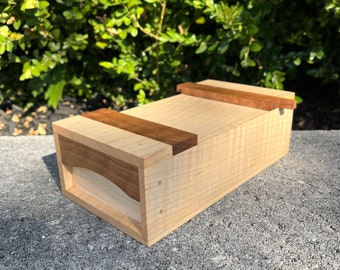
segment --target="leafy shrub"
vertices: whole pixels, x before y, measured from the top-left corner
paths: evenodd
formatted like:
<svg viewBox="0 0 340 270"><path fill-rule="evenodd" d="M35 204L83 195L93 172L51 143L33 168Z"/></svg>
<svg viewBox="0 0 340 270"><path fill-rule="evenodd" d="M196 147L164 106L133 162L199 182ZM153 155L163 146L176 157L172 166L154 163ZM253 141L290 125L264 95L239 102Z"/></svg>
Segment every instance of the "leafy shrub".
<svg viewBox="0 0 340 270"><path fill-rule="evenodd" d="M0 103L8 99L19 104L29 106L47 100L49 105L55 108L64 95L68 95L88 98L95 93L100 93L111 99L117 108L123 108L131 100L137 99L138 103L145 103L174 94L175 84L184 81L195 81L210 78L240 82L280 89L284 89L284 82L296 79L301 73L318 78L324 83L339 81L339 32L340 4L338 0L321 1L317 0L295 1L271 0L266 1L246 0L240 1L186 0L182 1L168 0L63 0L50 1L30 0L19 1L13 0L0 0Z"/></svg>

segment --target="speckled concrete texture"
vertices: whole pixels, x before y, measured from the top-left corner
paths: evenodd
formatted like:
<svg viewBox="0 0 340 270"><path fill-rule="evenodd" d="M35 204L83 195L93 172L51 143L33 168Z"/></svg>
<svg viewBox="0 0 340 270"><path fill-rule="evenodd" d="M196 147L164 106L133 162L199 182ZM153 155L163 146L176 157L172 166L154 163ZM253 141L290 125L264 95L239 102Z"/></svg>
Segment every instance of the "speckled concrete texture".
<svg viewBox="0 0 340 270"><path fill-rule="evenodd" d="M340 269L340 131L296 131L292 133L291 149L289 154L150 248L145 247L102 220L62 196L60 190L54 144L52 136L30 137L0 137L0 269L234 269Z"/></svg>

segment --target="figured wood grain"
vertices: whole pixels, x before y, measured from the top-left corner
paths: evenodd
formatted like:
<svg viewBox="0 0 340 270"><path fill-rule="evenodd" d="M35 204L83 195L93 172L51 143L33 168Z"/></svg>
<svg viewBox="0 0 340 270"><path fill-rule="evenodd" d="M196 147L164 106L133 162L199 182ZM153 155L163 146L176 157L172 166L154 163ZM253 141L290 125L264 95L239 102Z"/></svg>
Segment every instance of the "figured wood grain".
<svg viewBox="0 0 340 270"><path fill-rule="evenodd" d="M96 198L117 211L139 222L141 221L140 202L135 200L127 195L123 190L106 178L94 172L87 169L77 167L73 167L72 170L74 183L74 187L83 191Z"/></svg>
<svg viewBox="0 0 340 270"><path fill-rule="evenodd" d="M95 172L103 176L123 190L126 194L138 202L140 199L139 188L138 169L137 167L121 160L115 158L107 154L98 151L87 146L74 141L59 134L59 142L61 157L61 162L68 167L81 167Z"/></svg>
<svg viewBox="0 0 340 270"><path fill-rule="evenodd" d="M177 85L177 90L183 94L198 97L239 105L260 109L269 111L273 110L277 108L294 109L296 108L296 103L294 99L289 99L278 97L261 94L253 93L248 92L240 90L231 90L224 88L193 83L188 82Z"/></svg>
<svg viewBox="0 0 340 270"><path fill-rule="evenodd" d="M81 116L89 118L106 124L126 130L130 132L144 136L167 144L172 146L173 151L173 155L178 154L196 145L197 145L197 135L186 131L174 128L164 125L150 121L145 120L140 118L131 116L107 109L101 109L83 114Z"/></svg>
<svg viewBox="0 0 340 270"><path fill-rule="evenodd" d="M68 170L59 169L66 184L62 185L64 194L87 209L120 229L145 245L150 246L211 205L283 156L288 152L293 112L290 108L266 110L203 98L185 94L181 94L146 105L126 110L122 114L186 131L198 135L198 145L178 155L172 155L172 149L169 145L90 118L79 116L58 121L55 125L57 155L62 156L63 149L59 147L59 135L64 135L74 143L79 142L89 148L124 161L138 167L140 218L140 223L135 211L130 211L137 205L119 208L111 197L111 183L100 182L98 187L92 173L79 174L76 169L73 177L69 166L64 165L62 158L58 157L59 166ZM199 83L207 86L258 95L275 97L294 100L295 93L209 80ZM71 181L74 185L70 186Z"/></svg>
<svg viewBox="0 0 340 270"><path fill-rule="evenodd" d="M289 109L267 111L254 108L185 95L179 95L153 103L125 111L124 113L152 121L174 126L198 134L199 141L198 146L189 151L175 157L167 157L145 168L141 184L144 200L141 206L146 216L141 223L147 228L143 234L146 239L143 243L149 246L154 244L166 235L217 201L283 156L288 152L293 111ZM294 98L294 93L234 84L234 89L249 92L259 92L265 95L279 96L287 99ZM224 88L225 84L229 88L229 83L211 81L209 85Z"/></svg>
<svg viewBox="0 0 340 270"><path fill-rule="evenodd" d="M292 111L286 109L284 114L280 114L279 110L274 110L248 121L240 122L238 126L222 132L218 135L200 142L198 147L184 155L176 156L171 159L163 160L151 167L145 168L145 178L144 182L146 213L148 244L151 245L226 195L258 173L272 164L288 152L292 115Z"/></svg>

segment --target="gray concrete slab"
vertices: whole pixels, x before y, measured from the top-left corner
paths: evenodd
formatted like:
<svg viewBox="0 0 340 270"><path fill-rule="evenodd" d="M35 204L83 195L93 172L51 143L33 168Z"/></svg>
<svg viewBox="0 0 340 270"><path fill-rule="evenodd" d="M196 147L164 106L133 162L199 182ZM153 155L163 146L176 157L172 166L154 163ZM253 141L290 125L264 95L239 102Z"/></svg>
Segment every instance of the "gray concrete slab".
<svg viewBox="0 0 340 270"><path fill-rule="evenodd" d="M340 269L340 131L297 131L292 134L291 150L288 155L150 248L145 247L102 220L62 196L60 191L54 145L52 136L40 137L0 137L0 269Z"/></svg>

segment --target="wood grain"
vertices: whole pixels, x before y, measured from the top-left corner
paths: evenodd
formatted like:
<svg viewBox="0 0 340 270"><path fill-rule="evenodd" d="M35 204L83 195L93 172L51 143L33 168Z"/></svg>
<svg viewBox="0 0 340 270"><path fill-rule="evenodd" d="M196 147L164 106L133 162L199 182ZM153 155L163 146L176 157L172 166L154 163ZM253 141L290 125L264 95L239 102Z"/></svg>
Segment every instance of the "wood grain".
<svg viewBox="0 0 340 270"><path fill-rule="evenodd" d="M59 134L59 141L61 157L61 162L68 167L78 167L87 169L96 172L109 180L121 189L129 196L135 200L140 201L138 172L138 168L135 166L89 147L74 141Z"/></svg>
<svg viewBox="0 0 340 270"><path fill-rule="evenodd" d="M72 170L74 183L74 187L83 191L96 198L102 202L106 205L135 220L141 222L140 203L127 195L123 190L106 178L92 171L82 168L77 167L73 167Z"/></svg>
<svg viewBox="0 0 340 270"><path fill-rule="evenodd" d="M258 173L272 164L288 152L292 114L291 109L286 111L281 116L278 109L270 112L263 111L262 116L254 118L250 121L239 122L237 126L231 127L229 131L225 129L218 135L211 137L205 136L206 140L200 141L197 147L183 155L179 155L160 162L151 167L145 168L145 182L142 186L145 191L146 218L148 230L148 244L151 245L232 191ZM231 115L234 121L239 121L238 116ZM212 123L218 118L217 114L215 118L211 119ZM234 105L224 103L226 107ZM193 115L197 112L193 110ZM209 129L205 129L208 134Z"/></svg>
<svg viewBox="0 0 340 270"><path fill-rule="evenodd" d="M181 94L142 106L130 109L118 114L118 122L131 127L131 119L137 118L136 123L138 127L136 133L111 125L112 114L98 111L90 113L90 117L76 116L71 118L60 120L53 125L63 194L149 247L211 205L286 154L289 148L293 111L291 101L281 110L282 100L294 100L294 93L217 81L208 80L198 84L214 89L213 94L217 101L185 94ZM172 146L140 134L145 127L152 127L159 133L163 133L157 124L198 135L198 145L178 155L172 155ZM138 183L139 190L135 185L134 192L139 192L139 200L132 199L121 194L109 182L114 175L106 175L102 172L107 166L104 160L113 158L114 171L122 167L127 169L127 174L134 172L133 183ZM247 96L251 101L243 101L247 105L224 103L225 95L229 90ZM83 163L83 158L75 155L88 157L96 162L86 167L104 177L93 176L93 172L79 171L73 167ZM263 105L268 110L250 107L253 101L257 107L261 102L257 100L258 95L265 98L271 106ZM115 166L120 160L125 165ZM129 170L128 163L135 168ZM238 104L241 97L235 97ZM120 188L126 192L122 187L116 184ZM138 210L140 206L140 217Z"/></svg>
<svg viewBox="0 0 340 270"><path fill-rule="evenodd" d="M296 103L294 99L289 99L266 95L253 93L237 90L237 91L219 87L205 85L187 82L177 85L177 90L183 94L198 97L235 104L264 110L271 111L277 108L294 109L296 108Z"/></svg>
<svg viewBox="0 0 340 270"><path fill-rule="evenodd" d="M136 117L131 116L107 109L101 109L83 114L81 116L85 117L116 127L126 130L130 132L144 136L167 144L172 146L173 150L173 155L178 154L196 145L197 145L197 135L195 134L167 126L157 123L149 121Z"/></svg>

